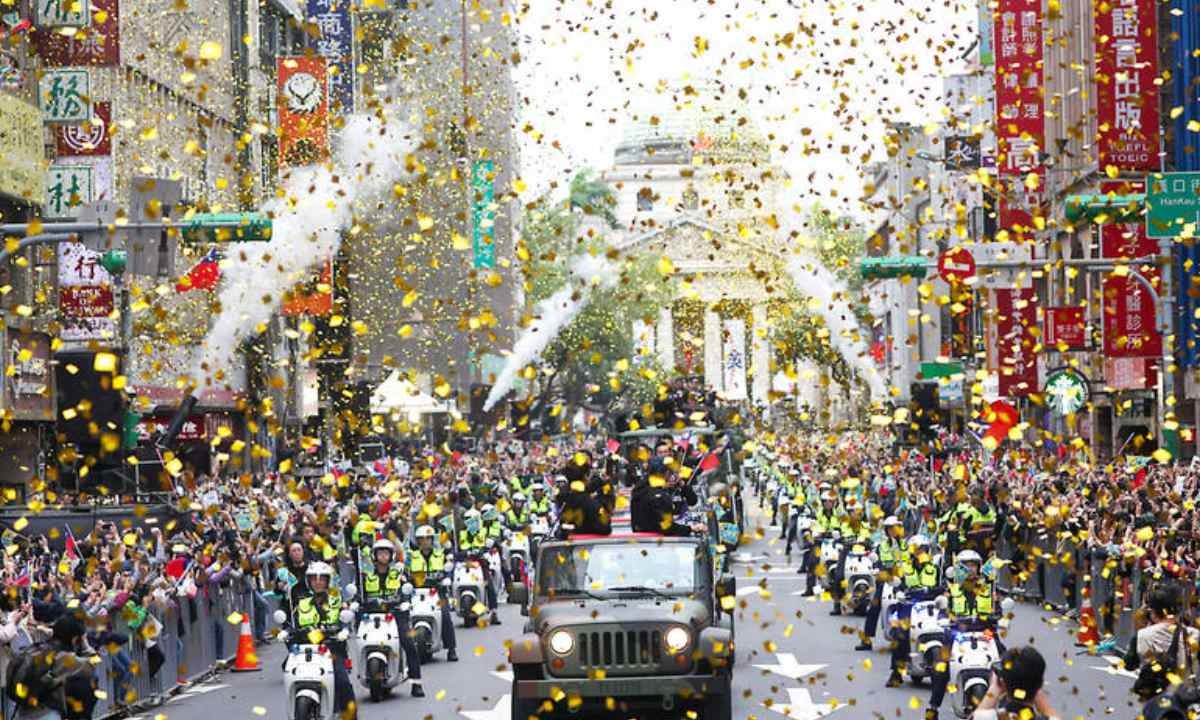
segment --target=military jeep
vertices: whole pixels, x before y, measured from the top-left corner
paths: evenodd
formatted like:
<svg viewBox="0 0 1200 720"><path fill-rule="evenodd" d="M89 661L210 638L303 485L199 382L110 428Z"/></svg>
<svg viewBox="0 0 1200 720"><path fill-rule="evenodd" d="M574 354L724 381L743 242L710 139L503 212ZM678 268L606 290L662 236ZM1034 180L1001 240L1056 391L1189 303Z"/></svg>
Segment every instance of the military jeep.
<svg viewBox="0 0 1200 720"><path fill-rule="evenodd" d="M642 711L698 711L705 720L729 720L732 712L731 678L735 657L733 615L736 583L731 575L714 580L709 547L704 538L666 537L649 532L606 536L573 536L565 541L547 542L540 547L531 599L526 597L522 612L529 617L524 634L511 643L509 657L514 676L511 698L513 718L593 717Z"/></svg>

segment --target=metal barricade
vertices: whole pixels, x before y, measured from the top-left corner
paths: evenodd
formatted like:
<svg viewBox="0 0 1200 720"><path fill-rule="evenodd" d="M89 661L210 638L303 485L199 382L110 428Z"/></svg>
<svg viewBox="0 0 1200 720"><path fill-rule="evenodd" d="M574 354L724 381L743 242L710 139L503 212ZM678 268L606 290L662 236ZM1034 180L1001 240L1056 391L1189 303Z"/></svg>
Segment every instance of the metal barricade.
<svg viewBox="0 0 1200 720"><path fill-rule="evenodd" d="M164 610L151 608L150 613L162 628L157 638L148 639L140 630L131 630L124 620L117 621L115 631L129 636L129 642L120 649L129 659L129 696L123 696L117 684L121 662L110 654L111 648L97 649L102 657L95 670L101 691L93 717L102 718L125 712L128 707L146 707L160 704L177 689L204 678L235 657L241 626L229 624L227 610L248 618L252 629L256 626L256 609L253 589L214 588L208 597L202 587L194 599L176 597L176 604ZM264 628L269 631L274 628L273 610L279 605L276 598L269 594ZM162 654L161 665L150 675L150 647L158 647ZM184 631L181 638L179 631L181 624Z"/></svg>

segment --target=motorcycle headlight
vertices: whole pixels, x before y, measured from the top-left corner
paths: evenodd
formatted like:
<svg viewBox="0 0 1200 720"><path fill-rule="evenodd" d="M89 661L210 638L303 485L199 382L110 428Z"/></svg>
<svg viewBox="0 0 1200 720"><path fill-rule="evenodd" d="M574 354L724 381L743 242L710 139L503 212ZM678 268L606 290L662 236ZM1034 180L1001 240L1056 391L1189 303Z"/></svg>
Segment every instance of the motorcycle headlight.
<svg viewBox="0 0 1200 720"><path fill-rule="evenodd" d="M567 655L573 648L574 644L574 640L570 633L560 630L553 633L550 637L549 643L552 651L559 655Z"/></svg>
<svg viewBox="0 0 1200 720"><path fill-rule="evenodd" d="M681 627L675 627L667 631L664 637L665 644L668 651L674 653L680 653L686 649L690 642L690 635L687 630Z"/></svg>

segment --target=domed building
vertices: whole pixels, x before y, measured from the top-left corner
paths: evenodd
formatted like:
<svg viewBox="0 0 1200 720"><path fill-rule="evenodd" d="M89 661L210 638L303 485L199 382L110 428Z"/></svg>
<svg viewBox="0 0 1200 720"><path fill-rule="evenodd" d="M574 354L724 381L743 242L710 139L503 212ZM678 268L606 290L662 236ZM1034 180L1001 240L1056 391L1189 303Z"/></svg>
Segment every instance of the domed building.
<svg viewBox="0 0 1200 720"><path fill-rule="evenodd" d="M769 304L782 297L769 286L775 275L762 272L783 259L787 244L780 229L787 174L771 160L769 138L762 133L736 90L713 83L694 83L647 93L629 104L631 110L615 152L613 167L601 174L616 190L619 234L614 243L617 248L666 255L674 267L678 291L672 306L662 308L655 324L638 323L633 330L640 355L656 357L662 367L686 375L703 374L705 383L732 399L750 399L757 405L768 404L771 386Z"/></svg>

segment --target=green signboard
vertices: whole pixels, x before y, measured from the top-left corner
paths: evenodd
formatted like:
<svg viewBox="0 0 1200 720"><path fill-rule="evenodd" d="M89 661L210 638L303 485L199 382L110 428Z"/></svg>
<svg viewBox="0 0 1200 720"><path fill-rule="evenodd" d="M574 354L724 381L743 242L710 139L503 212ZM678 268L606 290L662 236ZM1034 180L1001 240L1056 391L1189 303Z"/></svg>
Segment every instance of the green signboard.
<svg viewBox="0 0 1200 720"><path fill-rule="evenodd" d="M471 185L472 200L473 264L476 269L491 269L495 267L495 251L493 229L495 215L494 208L494 188L495 166L492 160L481 160L474 163L472 168Z"/></svg>
<svg viewBox="0 0 1200 720"><path fill-rule="evenodd" d="M1156 238L1171 238L1181 235L1188 226L1193 234L1200 230L1200 172L1152 174L1147 180L1146 204L1147 208L1146 223L1148 237Z"/></svg>

